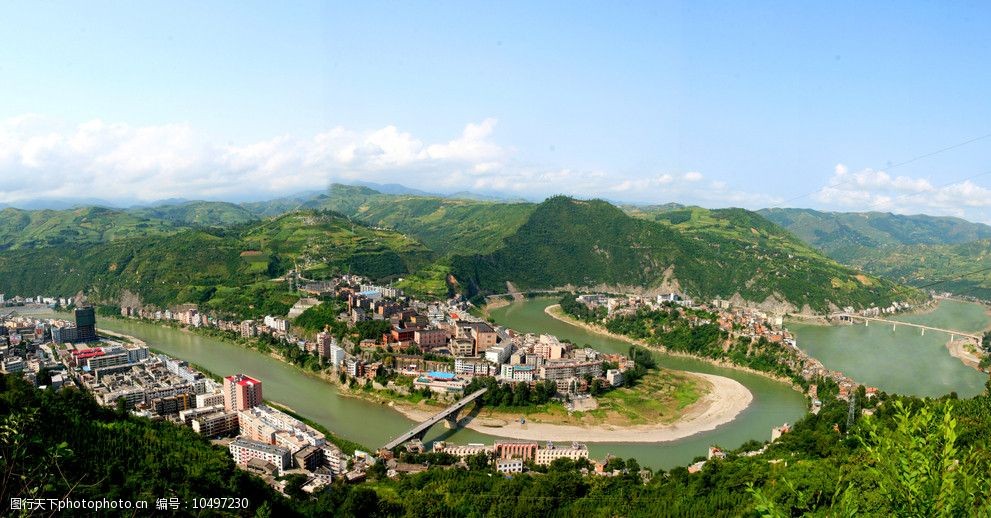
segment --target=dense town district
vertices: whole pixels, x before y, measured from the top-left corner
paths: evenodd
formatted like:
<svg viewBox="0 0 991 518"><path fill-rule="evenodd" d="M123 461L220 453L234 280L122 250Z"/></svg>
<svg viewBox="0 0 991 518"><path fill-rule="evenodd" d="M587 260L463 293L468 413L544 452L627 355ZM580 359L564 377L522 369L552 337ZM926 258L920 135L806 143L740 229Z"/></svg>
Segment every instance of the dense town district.
<svg viewBox="0 0 991 518"><path fill-rule="evenodd" d="M113 308L120 317L160 322L246 341L300 367L316 371L358 397L389 399L397 409L421 421L470 394L483 407L518 409L530 405L542 408L555 405L569 416L590 413L612 391L644 387L660 373L648 348L689 355L785 380L807 394L812 414L822 407L819 386L829 385L831 396L848 402L861 395L860 410L866 414L878 392L826 367L802 351L780 317L720 300L698 303L673 292L649 298L634 295L566 294L554 312L556 317L606 333L624 335L632 344L628 355L608 354L547 335L524 334L486 321L470 303L454 299L444 302L419 301L392 287L374 285L362 277L348 276L297 286L302 295L288 314L238 321L200 312L194 304L161 309L150 306ZM594 426L547 424L530 427L527 434L486 444L423 443L421 433L396 441L388 447L364 446L339 438L263 398L265 381L260 373L224 373L223 378L151 349L142 340L96 329L97 309L80 299L40 296L5 300L0 294L0 350L3 373L18 374L37 387L54 391L71 384L90 392L99 404L152 419L174 421L227 448L237 465L260 476L281 491L292 481L311 493L335 481L362 482L370 470L391 477L424 470L439 459L465 466L487 466L505 475L541 467L563 458L586 463L586 474L610 475L622 471L607 459L591 459L584 441L634 440L627 434L611 435ZM726 423L751 402L744 386L720 386L718 376L678 378L698 392L685 407L697 409L693 416L676 415L690 422L734 390L743 392L736 407L725 409L718 419L674 436L645 435L651 441L675 438ZM714 350L697 349L663 338L685 328L702 337L710 329ZM17 312L24 304L43 304L74 312L70 321L64 315L22 315ZM622 327L652 322L657 327L646 335ZM511 425L487 429L491 435L514 437ZM770 431L772 441L790 429L786 422ZM907 304L872 310L872 314L910 309ZM726 454L713 445L706 453L708 459ZM486 432L484 420L461 422ZM734 356L736 345L746 343L747 354ZM699 471L706 461L700 459L688 471ZM767 445L743 453L756 456ZM630 424L635 435L645 431ZM295 328L302 318L308 327Z"/></svg>

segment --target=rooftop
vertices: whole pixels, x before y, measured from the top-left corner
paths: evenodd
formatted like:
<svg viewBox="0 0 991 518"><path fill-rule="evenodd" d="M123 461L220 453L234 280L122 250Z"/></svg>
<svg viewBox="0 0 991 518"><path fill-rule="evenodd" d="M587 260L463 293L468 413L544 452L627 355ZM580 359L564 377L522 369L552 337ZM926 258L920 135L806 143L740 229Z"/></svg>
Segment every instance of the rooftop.
<svg viewBox="0 0 991 518"><path fill-rule="evenodd" d="M258 384L262 382L247 375L241 374L236 375L228 376L224 380L229 380L233 383L237 383L238 385L247 386Z"/></svg>

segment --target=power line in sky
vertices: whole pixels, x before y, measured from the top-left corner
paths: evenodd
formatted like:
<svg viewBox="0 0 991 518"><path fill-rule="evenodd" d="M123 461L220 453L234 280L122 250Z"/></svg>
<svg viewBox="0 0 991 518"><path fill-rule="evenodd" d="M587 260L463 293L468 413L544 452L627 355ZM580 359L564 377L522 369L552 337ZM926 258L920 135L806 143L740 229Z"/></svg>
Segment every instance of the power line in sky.
<svg viewBox="0 0 991 518"><path fill-rule="evenodd" d="M977 137L971 138L943 148L922 154L906 160L877 169L881 171L887 171L937 155L980 141L991 138L991 132ZM780 208L789 203L812 195L821 192L826 189L830 189L852 183L852 179L833 183L819 188L815 190L790 198L783 200L774 206ZM941 187L964 181L987 174L991 174L991 170L990 172L983 173L946 184Z"/></svg>

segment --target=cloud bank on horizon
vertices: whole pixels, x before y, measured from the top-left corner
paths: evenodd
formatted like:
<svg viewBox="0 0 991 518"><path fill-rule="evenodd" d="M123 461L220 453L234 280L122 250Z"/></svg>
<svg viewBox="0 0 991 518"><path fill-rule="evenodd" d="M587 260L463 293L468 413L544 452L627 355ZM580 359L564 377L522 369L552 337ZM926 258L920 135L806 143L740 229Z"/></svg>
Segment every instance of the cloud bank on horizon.
<svg viewBox="0 0 991 518"><path fill-rule="evenodd" d="M40 198L89 198L146 203L170 198L240 200L265 199L326 187L330 182L356 182L397 183L432 192L470 191L533 198L562 194L643 203L693 203L708 206L741 206L753 209L787 204L786 198L765 186L729 186L726 181L708 179L699 171L625 175L599 170L541 166L522 162L513 147L501 145L493 137L498 122L494 117L466 125L461 133L446 141L429 143L393 125L371 130L356 130L339 126L307 137L283 135L241 145L211 142L186 123L140 126L96 119L76 124L31 114L0 120L0 203L12 204ZM856 211L869 210L946 215L985 220L983 209L991 206L991 191L968 180L935 185L931 179L894 175L870 168L854 172L839 163L822 189L803 197L815 202L816 208Z"/></svg>

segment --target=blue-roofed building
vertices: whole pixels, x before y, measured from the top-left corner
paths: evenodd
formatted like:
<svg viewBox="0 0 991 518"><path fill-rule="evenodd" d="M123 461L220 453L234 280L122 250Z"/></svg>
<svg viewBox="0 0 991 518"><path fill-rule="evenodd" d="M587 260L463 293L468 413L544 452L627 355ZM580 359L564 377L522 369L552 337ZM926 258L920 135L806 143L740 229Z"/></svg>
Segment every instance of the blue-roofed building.
<svg viewBox="0 0 991 518"><path fill-rule="evenodd" d="M455 374L446 372L434 371L430 371L420 376L415 379L413 384L415 389L428 388L435 393L444 394L451 394L458 395L463 394L467 381L458 378Z"/></svg>
<svg viewBox="0 0 991 518"><path fill-rule="evenodd" d="M372 290L365 291L359 292L359 295L370 300L376 300L382 298L382 294L378 291Z"/></svg>

